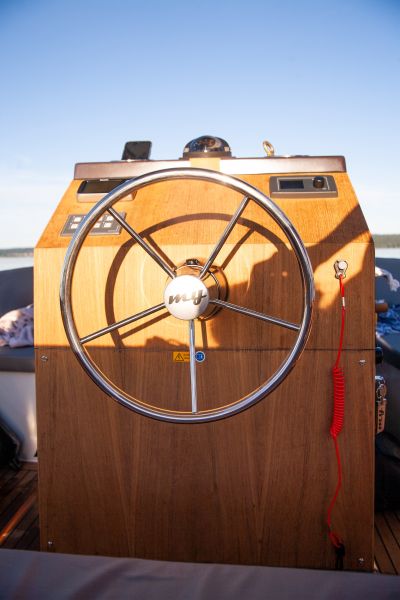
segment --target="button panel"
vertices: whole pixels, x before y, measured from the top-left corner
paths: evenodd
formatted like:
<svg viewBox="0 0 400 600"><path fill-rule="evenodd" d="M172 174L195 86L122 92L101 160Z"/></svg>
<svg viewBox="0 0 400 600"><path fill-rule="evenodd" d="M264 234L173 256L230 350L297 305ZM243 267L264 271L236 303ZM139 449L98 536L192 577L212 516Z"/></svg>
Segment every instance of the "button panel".
<svg viewBox="0 0 400 600"><path fill-rule="evenodd" d="M96 222L89 233L89 235L119 235L121 231L121 225L111 215L104 213ZM70 214L60 234L62 236L72 236L78 228L86 215L84 214ZM123 212L119 212L120 216L125 219L127 213Z"/></svg>

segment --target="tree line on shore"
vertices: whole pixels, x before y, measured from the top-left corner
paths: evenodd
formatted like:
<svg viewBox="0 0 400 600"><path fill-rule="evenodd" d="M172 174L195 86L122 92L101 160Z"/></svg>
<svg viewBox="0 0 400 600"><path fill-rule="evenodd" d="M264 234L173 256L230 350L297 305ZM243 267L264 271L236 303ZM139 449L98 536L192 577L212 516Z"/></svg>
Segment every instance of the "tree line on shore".
<svg viewBox="0 0 400 600"><path fill-rule="evenodd" d="M7 257L32 256L33 254L33 248L11 248L7 249L0 249L0 256L3 257Z"/></svg>
<svg viewBox="0 0 400 600"><path fill-rule="evenodd" d="M396 248L400 247L400 234L374 234L373 237L376 248Z"/></svg>

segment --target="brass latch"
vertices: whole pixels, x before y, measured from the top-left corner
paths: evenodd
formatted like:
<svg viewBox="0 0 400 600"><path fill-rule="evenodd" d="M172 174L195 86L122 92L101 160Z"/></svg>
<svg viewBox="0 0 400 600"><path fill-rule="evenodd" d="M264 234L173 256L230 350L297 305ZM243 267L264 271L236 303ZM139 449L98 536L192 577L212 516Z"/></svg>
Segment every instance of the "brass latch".
<svg viewBox="0 0 400 600"><path fill-rule="evenodd" d="M387 391L386 383L384 377L380 376L375 376L375 425L376 435L384 431L385 425L386 409L387 405L387 401L386 397Z"/></svg>

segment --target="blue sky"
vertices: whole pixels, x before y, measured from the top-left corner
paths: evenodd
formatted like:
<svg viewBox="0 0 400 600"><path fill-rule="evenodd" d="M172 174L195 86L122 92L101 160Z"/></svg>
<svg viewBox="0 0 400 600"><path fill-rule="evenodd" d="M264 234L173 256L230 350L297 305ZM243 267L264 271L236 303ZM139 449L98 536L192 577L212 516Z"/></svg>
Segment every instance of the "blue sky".
<svg viewBox="0 0 400 600"><path fill-rule="evenodd" d="M395 183L399 173L400 105L400 3L396 0L277 1L241 0L192 2L151 0L0 0L0 54L2 89L0 100L0 217L2 222L0 248L34 245L72 176L75 162L119 160L125 140L152 139L152 159L180 157L186 141L203 134L218 135L228 140L235 156L262 156L262 139L270 139L279 154L343 154L370 229L375 233L399 233L400 185Z"/></svg>

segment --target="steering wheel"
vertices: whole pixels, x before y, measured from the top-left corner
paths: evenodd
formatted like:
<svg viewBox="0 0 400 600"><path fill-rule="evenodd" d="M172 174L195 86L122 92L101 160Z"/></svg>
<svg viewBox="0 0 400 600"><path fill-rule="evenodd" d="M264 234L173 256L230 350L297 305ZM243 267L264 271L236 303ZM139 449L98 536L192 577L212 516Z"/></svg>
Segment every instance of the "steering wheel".
<svg viewBox="0 0 400 600"><path fill-rule="evenodd" d="M310 329L314 294L314 284L311 264L306 250L296 230L287 217L272 200L252 185L231 176L210 170L194 168L181 168L161 170L142 175L119 186L109 193L94 206L82 221L68 247L62 272L60 291L60 304L65 331L72 349L84 370L103 391L124 406L143 415L165 421L179 423L195 423L212 421L236 414L253 405L270 393L283 381L299 357L306 343ZM78 255L86 237L100 216L106 212L112 216L159 266L168 276L168 282L159 304L103 328L84 337L78 335L73 313L71 294L73 275ZM167 263L120 215L112 206L124 197L150 185L168 180L198 180L224 186L243 195L243 199L205 262L190 273L179 274L179 269L171 268ZM251 200L266 211L284 232L295 254L301 277L303 302L303 315L300 323L294 323L225 301L218 285L211 289L207 284L216 258L245 208ZM85 349L86 343L124 326L141 320L160 311L167 311L176 318L188 322L190 382L191 392L191 410L180 411L157 408L133 397L115 385L98 367ZM212 308L232 311L297 332L295 343L286 358L274 374L249 394L226 406L205 410L198 410L197 402L196 379L195 319L203 318Z"/></svg>

